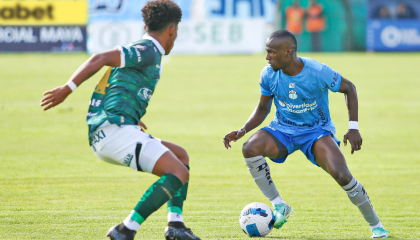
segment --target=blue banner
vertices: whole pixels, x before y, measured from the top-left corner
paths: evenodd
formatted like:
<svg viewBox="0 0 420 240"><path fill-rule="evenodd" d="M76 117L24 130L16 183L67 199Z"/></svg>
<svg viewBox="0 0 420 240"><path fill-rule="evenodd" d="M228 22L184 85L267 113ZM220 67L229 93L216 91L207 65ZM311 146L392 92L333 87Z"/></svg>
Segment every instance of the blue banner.
<svg viewBox="0 0 420 240"><path fill-rule="evenodd" d="M369 20L367 29L367 51L420 51L420 20Z"/></svg>
<svg viewBox="0 0 420 240"><path fill-rule="evenodd" d="M385 1L381 0L370 0L368 10L369 14L367 24L367 51L420 51L420 0L389 0Z"/></svg>
<svg viewBox="0 0 420 240"><path fill-rule="evenodd" d="M31 52L35 51L62 52L75 52L86 51L86 26L0 26L0 52Z"/></svg>

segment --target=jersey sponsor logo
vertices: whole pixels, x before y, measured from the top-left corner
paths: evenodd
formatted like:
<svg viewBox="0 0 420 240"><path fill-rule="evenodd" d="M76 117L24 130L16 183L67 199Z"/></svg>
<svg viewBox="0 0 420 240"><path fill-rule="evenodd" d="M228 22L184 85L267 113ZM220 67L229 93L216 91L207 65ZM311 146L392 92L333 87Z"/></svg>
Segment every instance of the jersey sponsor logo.
<svg viewBox="0 0 420 240"><path fill-rule="evenodd" d="M302 98L303 101L311 101L316 100L316 97L312 97L314 98Z"/></svg>
<svg viewBox="0 0 420 240"><path fill-rule="evenodd" d="M142 45L135 45L133 46L141 51L146 50L147 47Z"/></svg>
<svg viewBox="0 0 420 240"><path fill-rule="evenodd" d="M305 103L297 105L296 105L289 103L284 102L279 100L279 104L283 107L285 107L286 106L289 112L293 113L297 113L299 114L304 113L308 111L311 111L317 108L317 102L315 101L311 103Z"/></svg>
<svg viewBox="0 0 420 240"><path fill-rule="evenodd" d="M295 83L289 83L289 88L295 88Z"/></svg>
<svg viewBox="0 0 420 240"><path fill-rule="evenodd" d="M284 102L280 100L279 99L279 103L281 107L285 107L286 106Z"/></svg>
<svg viewBox="0 0 420 240"><path fill-rule="evenodd" d="M321 117L322 125L323 126L325 126L328 122L328 120L325 115L322 109L323 108L319 108L317 111L318 115Z"/></svg>
<svg viewBox="0 0 420 240"><path fill-rule="evenodd" d="M139 63L141 60L141 56L140 52L136 47L135 49L138 60Z"/></svg>
<svg viewBox="0 0 420 240"><path fill-rule="evenodd" d="M292 121L284 117L281 118L282 122L286 123L286 124L298 127L313 127L319 124L320 122L319 118L311 123L307 123L299 124Z"/></svg>
<svg viewBox="0 0 420 240"><path fill-rule="evenodd" d="M293 90L290 90L289 93L289 98L293 100L297 99L297 92Z"/></svg>
<svg viewBox="0 0 420 240"><path fill-rule="evenodd" d="M338 79L337 80L338 76L338 74L339 73L335 72L333 74L333 82L331 82L331 86L332 88L336 86Z"/></svg>
<svg viewBox="0 0 420 240"><path fill-rule="evenodd" d="M147 88L141 88L138 93L137 95L144 100L150 100L150 99L152 96L153 91Z"/></svg>
<svg viewBox="0 0 420 240"><path fill-rule="evenodd" d="M99 113L95 113L89 112L87 113L87 117L90 117L95 116Z"/></svg>
<svg viewBox="0 0 420 240"><path fill-rule="evenodd" d="M98 107L101 103L101 100L99 99L91 99L90 103L89 104L94 107Z"/></svg>
<svg viewBox="0 0 420 240"><path fill-rule="evenodd" d="M131 48L128 48L128 52L131 59L133 57L133 53ZM120 53L121 55L121 52Z"/></svg>

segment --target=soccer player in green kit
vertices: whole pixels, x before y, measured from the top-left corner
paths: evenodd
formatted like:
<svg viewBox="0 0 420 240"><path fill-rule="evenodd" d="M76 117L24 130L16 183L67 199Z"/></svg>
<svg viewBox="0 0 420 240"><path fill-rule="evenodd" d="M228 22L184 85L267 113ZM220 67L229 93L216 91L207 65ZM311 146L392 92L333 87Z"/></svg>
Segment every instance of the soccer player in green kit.
<svg viewBox="0 0 420 240"><path fill-rule="evenodd" d="M182 213L183 203L186 198L189 178L189 160L187 152L181 146L155 138L143 131L148 128L139 120L145 115L147 106L159 80L162 69L161 60L163 55L168 55L173 47L182 13L180 8L173 2L169 0L158 0L149 2L142 9L146 33L142 40L133 43L126 47L118 46L114 49L94 55L77 69L66 85L45 92L40 104L47 110L63 102L79 85L97 72L104 66L109 66L105 74L98 83L91 98L87 119L89 130L89 141L92 149L96 156L105 161L114 164L127 166L137 171L149 172L160 177L146 192L125 220L120 224L112 227L106 235L111 240L132 240L143 221L166 202L168 206L168 224L164 234L166 239L189 240L200 240L183 224Z"/></svg>

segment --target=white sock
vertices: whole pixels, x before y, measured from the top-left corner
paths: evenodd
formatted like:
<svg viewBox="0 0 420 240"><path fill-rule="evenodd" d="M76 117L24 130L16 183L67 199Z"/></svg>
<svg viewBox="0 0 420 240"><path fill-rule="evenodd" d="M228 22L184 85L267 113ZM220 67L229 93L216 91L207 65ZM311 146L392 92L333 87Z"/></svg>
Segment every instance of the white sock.
<svg viewBox="0 0 420 240"><path fill-rule="evenodd" d="M281 203L284 201L280 197L279 193L272 179L271 178L270 169L266 161L263 156L255 156L257 157L245 158L246 164L250 173L257 185L265 196L271 201L277 203Z"/></svg>
<svg viewBox="0 0 420 240"><path fill-rule="evenodd" d="M273 206L274 208L276 204L281 204L286 202L279 196L277 197L271 201Z"/></svg>
<svg viewBox="0 0 420 240"><path fill-rule="evenodd" d="M168 212L168 222L184 222L183 219L182 215L181 215L177 213L170 212L169 214Z"/></svg>
<svg viewBox="0 0 420 240"><path fill-rule="evenodd" d="M137 232L140 227L140 224L135 221L131 219L131 215L129 215L123 222L124 224L128 229L133 230Z"/></svg>
<svg viewBox="0 0 420 240"><path fill-rule="evenodd" d="M371 230L373 230L375 228L379 227L384 228L384 227L380 221L379 222L379 223L373 226L370 226Z"/></svg>

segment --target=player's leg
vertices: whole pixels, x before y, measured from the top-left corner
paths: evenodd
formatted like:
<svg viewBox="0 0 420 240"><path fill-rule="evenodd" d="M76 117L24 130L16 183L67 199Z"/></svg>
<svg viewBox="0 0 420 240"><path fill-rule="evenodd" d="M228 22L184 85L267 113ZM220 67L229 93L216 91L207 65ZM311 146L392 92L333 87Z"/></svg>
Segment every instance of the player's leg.
<svg viewBox="0 0 420 240"><path fill-rule="evenodd" d="M189 173L185 166L177 158L171 151L167 151L161 155L155 164L151 173L160 177L145 193L127 218L125 219L123 223L111 228L107 236L113 240L120 240L118 236L123 235L131 236L129 237L120 239L132 239L140 227L140 226L146 219L149 216L175 195L178 190L186 183L189 177ZM154 144L161 144L156 141Z"/></svg>
<svg viewBox="0 0 420 240"><path fill-rule="evenodd" d="M257 185L265 196L272 202L276 221L274 225L275 228L279 228L286 222L288 217L291 215L292 211L291 207L283 201L271 177L269 166L264 157L268 157L274 159L278 159L287 157L288 153L287 147L271 133L264 129L257 132L248 139L244 144L242 150L245 161L249 171Z"/></svg>
<svg viewBox="0 0 420 240"><path fill-rule="evenodd" d="M336 181L346 192L351 202L358 207L363 216L370 226L372 231L375 235L371 237L388 237L388 231L384 230L383 226L380 221L370 202L368 195L361 183L356 180L351 174L348 168L344 157L339 147L333 137L329 135L318 140L313 144L312 149L316 162L319 166L333 177Z"/></svg>
<svg viewBox="0 0 420 240"><path fill-rule="evenodd" d="M182 215L183 211L183 204L187 197L188 185L189 181L187 181L177 192L172 199L167 202L168 216L168 226L165 230L165 237L168 239L177 239L181 237L178 235L189 235L193 233L185 227ZM185 149L180 146L170 142L162 141L162 144L168 148L185 166L189 171L189 158L188 154ZM193 235L189 236L192 238ZM197 237L193 239L198 239Z"/></svg>
<svg viewBox="0 0 420 240"><path fill-rule="evenodd" d="M107 236L112 239L132 239L142 223L147 217L155 211L176 194L181 187L188 181L189 175L189 171L181 161L166 147L161 142L150 135L142 132L139 126L132 126L130 125L119 127L114 124L97 130L102 132L100 139L93 142L92 149L98 157L107 162L128 166L134 170L148 172L161 177L146 192L130 214L123 223L111 228Z"/></svg>

